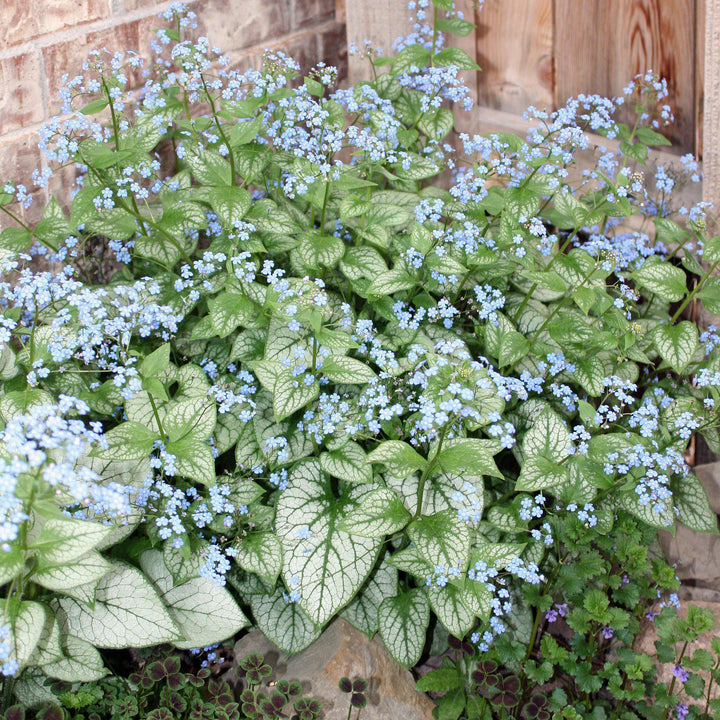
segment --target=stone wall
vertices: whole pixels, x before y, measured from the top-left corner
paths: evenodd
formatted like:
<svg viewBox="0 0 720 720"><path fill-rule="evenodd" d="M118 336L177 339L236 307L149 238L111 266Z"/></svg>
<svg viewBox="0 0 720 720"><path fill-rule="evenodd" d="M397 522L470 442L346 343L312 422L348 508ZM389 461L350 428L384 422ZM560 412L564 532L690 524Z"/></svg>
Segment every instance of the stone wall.
<svg viewBox="0 0 720 720"><path fill-rule="evenodd" d="M164 25L158 14L169 6L169 0L1 0L0 5L0 185L12 178L31 186L31 173L43 163L37 144L37 132L44 122L59 111L58 93L64 73L76 75L91 49L132 50L147 58L154 29ZM243 70L252 65L257 67L264 48L282 49L297 59L305 70L321 59L339 67L341 78L347 74L345 28L341 5L332 0L185 0L198 17L197 35L205 35L231 57L233 66ZM26 219L35 222L44 205L46 190L37 190L34 204L26 213ZM6 225L4 217L0 222L0 228ZM60 175L54 182L63 182Z"/></svg>

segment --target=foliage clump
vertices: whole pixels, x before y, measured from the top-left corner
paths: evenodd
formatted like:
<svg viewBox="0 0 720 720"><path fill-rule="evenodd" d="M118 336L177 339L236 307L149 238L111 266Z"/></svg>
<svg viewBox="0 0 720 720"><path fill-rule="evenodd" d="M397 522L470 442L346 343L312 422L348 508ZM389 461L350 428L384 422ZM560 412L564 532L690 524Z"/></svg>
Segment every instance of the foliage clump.
<svg viewBox="0 0 720 720"><path fill-rule="evenodd" d="M0 209L19 223L0 232L1 267L13 276L0 286L2 527L0 555L5 696L31 704L51 699L46 679L95 683L106 673L100 650L172 643L181 650L221 642L252 622L287 653L303 650L338 613L369 635L378 632L395 660L410 667L418 661L434 627L467 639L485 659L466 677L484 704L477 717L593 713L592 717L657 717L637 690L652 668L631 652L638 619L653 591L674 590L667 567L642 555L662 527L717 532L716 518L684 455L693 433L718 450L719 336L682 318L692 302L720 313L720 238L708 234L703 205L677 208L675 189L698 175L693 158L681 158L684 169L641 170L651 147L668 144L658 130L669 117L664 83L649 75L636 78L620 99L580 96L553 113L528 110L538 124L527 136L456 134L450 103L471 105L458 73L478 68L464 52L444 43L444 34L466 35L473 28L446 0L419 3L416 30L392 58L368 53L375 79L335 90L336 69L320 64L299 82L297 63L281 53L267 53L264 69L238 74L206 38L188 40L193 15L174 5L165 15L176 27L157 32L157 61L140 92L129 89L143 62L134 56L96 54L64 90L65 114L44 128L40 143L51 164L79 169L69 207L52 198L36 228L22 224L13 203L30 200L26 187L5 184ZM579 173L575 155L590 148L589 131L615 141L617 150L595 149L596 167ZM631 128L612 116L624 102L635 102L639 121ZM569 649L543 630L560 616L569 630ZM621 662L599 670L594 657L612 646ZM458 717L466 705L455 699L444 717ZM35 269L40 256L56 270Z"/></svg>

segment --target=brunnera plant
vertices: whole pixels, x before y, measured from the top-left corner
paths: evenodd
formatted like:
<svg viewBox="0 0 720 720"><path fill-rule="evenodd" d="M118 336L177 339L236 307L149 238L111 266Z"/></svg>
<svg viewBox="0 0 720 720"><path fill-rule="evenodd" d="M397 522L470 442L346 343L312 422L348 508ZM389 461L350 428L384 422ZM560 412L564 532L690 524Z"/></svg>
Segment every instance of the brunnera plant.
<svg viewBox="0 0 720 720"><path fill-rule="evenodd" d="M52 164L80 171L69 208L52 198L36 228L22 224L13 203L30 201L27 189L8 182L0 195L0 210L18 222L0 233L6 282L2 284L1 354L2 604L4 693L29 703L50 699L45 679L95 681L106 673L99 649L173 644L178 648L203 647L230 637L252 621L285 652L301 651L339 613L370 636L378 632L395 660L410 667L421 656L432 615L458 638L473 630L481 652L513 631L520 590L544 583L563 553L557 528L576 521L600 538L612 535L623 512L651 528L688 527L714 533L717 526L702 486L682 456L693 432L720 449L716 406L720 377L716 335L681 318L691 302L720 310L720 238L708 237L702 206L675 208L673 189L698 167L686 156L684 173L658 168L653 177L639 170L652 146L668 143L654 128L668 116L665 85L648 74L626 88L640 118L633 128L612 120L617 101L583 95L552 114L531 110L539 125L525 141L511 134L454 137L451 103L470 105L458 71L478 68L462 50L445 45L444 34L466 34L473 28L446 0L418 3L415 29L391 59L366 48L374 80L335 90L336 69L321 64L298 83L296 62L280 53L268 53L264 68L237 74L207 39L185 40L194 16L175 4L164 14L176 27L157 32L157 60L140 92L128 89L143 65L137 57L95 55L64 90L65 114L44 128L40 144ZM570 183L575 153L588 147L587 130L620 141L618 152L597 150L597 167ZM33 269L36 254L52 262L55 272ZM450 188L438 179L451 169Z"/></svg>

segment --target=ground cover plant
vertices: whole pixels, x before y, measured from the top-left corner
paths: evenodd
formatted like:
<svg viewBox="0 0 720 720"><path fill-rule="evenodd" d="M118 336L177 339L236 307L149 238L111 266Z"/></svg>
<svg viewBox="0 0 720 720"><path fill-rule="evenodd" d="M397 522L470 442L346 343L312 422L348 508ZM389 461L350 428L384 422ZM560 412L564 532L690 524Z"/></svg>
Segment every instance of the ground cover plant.
<svg viewBox="0 0 720 720"><path fill-rule="evenodd" d="M36 228L22 224L15 204L30 202L27 188L8 182L0 195L0 210L18 222L0 233L4 272L0 332L2 520L0 556L3 698L6 707L55 701L50 682L95 683L107 673L100 650L172 644L180 650L213 645L254 624L287 653L300 652L338 615L383 641L395 660L410 667L448 631L479 656L442 669L422 687L447 692L438 709L441 717L697 717L713 708L708 685L689 671L718 668L713 658L675 656L680 683L656 686L651 661L632 648L648 600L669 604L677 585L672 571L651 552L658 528L718 531L703 488L682 455L695 432L718 450L719 335L682 319L691 302L720 313L720 239L708 233L704 206L676 207L676 186L699 178L692 157L683 158L685 170L642 169L652 146L668 144L658 130L669 117L664 83L649 74L635 79L618 100L583 95L552 114L530 109L538 127L524 140L509 134L454 137L452 112L472 107L458 73L478 66L445 38L472 30L446 0L412 3L417 25L391 58L364 47L374 79L336 90L336 69L322 64L302 79L292 58L268 52L263 69L236 73L206 38L193 39L193 14L175 4L164 14L171 26L157 33L157 58L140 92L129 89L144 67L137 57L96 53L64 89L65 114L45 127L40 142L52 166L75 166L80 174L68 209L52 198ZM700 611L681 622L665 607L656 619L663 632L659 660L712 624ZM596 149L596 168L573 175L575 154L589 146L586 130L619 142L619 150ZM637 106L635 126L615 122L612 114L623 101ZM678 702L680 684L707 708Z"/></svg>

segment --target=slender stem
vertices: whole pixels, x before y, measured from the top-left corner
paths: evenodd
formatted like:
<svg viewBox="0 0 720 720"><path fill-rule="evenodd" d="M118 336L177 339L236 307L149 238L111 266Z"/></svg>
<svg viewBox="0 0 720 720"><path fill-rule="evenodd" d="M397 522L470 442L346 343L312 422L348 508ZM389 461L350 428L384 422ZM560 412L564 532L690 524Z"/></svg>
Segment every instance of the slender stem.
<svg viewBox="0 0 720 720"><path fill-rule="evenodd" d="M433 457L426 466L421 476L418 487L417 496L417 507L412 519L413 520L417 519L421 514L423 502L424 489L428 478L437 464L447 430L449 426L447 424L441 432L436 452Z"/></svg>
<svg viewBox="0 0 720 720"><path fill-rule="evenodd" d="M706 720L708 720L709 716L708 714L711 697L711 690L713 682L713 676L712 671L710 673L707 690L705 707L703 717ZM716 662L713 671L717 671L720 666L720 657Z"/></svg>
<svg viewBox="0 0 720 720"><path fill-rule="evenodd" d="M705 282L711 275L720 263L720 257L711 267L701 279L693 290L688 295L676 311L668 324L673 325L687 306L697 295L702 288Z"/></svg>
<svg viewBox="0 0 720 720"><path fill-rule="evenodd" d="M235 186L235 164L232 149L223 129L218 120L214 101L207 87L204 76L201 75L201 79L206 96L210 105L215 125L228 151L228 157L231 169L231 178L230 185Z"/></svg>
<svg viewBox="0 0 720 720"><path fill-rule="evenodd" d="M321 213L320 228L321 233L324 234L325 228L326 209L329 197L330 182L329 179L325 186L325 190L322 209Z"/></svg>
<svg viewBox="0 0 720 720"><path fill-rule="evenodd" d="M25 223L14 213L9 210L4 206L0 206L0 210L1 210L8 215L20 225L24 229L32 233L31 227Z"/></svg>
<svg viewBox="0 0 720 720"><path fill-rule="evenodd" d="M580 284L573 288L572 292L567 292L548 316L542 324L529 340L528 351L532 346L540 334L557 314L565 305L567 301L572 295L574 291L584 286L586 282L590 279L597 269L594 265L592 269L584 278ZM522 358L515 361L509 370L510 374L513 371Z"/></svg>
<svg viewBox="0 0 720 720"><path fill-rule="evenodd" d="M163 427L158 411L154 398L152 393L148 392L148 397L150 401L155 419L158 425L159 432L164 440L165 441L168 439Z"/></svg>
<svg viewBox="0 0 720 720"><path fill-rule="evenodd" d="M685 641L679 656L675 664L679 664L684 656L688 645L688 641ZM674 675L668 689L667 695L668 699L672 694L677 679ZM670 706L666 707L662 720L667 720L668 714L670 710Z"/></svg>

